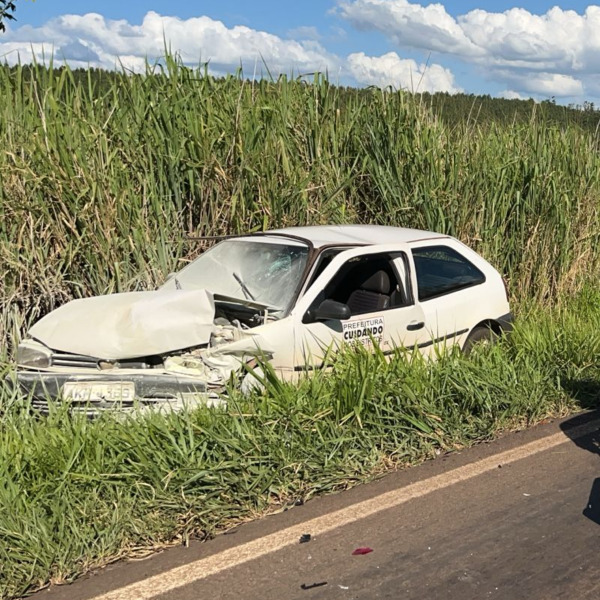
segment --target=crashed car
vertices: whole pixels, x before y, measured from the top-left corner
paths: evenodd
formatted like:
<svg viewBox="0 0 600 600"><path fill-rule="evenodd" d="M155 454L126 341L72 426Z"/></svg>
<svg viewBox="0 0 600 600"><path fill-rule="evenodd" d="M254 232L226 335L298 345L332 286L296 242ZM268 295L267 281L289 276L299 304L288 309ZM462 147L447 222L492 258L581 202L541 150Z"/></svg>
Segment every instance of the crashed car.
<svg viewBox="0 0 600 600"><path fill-rule="evenodd" d="M69 402L70 408L91 414L107 409L131 410L137 406L166 406L177 408L192 403L218 403L231 377L247 388L251 375L243 365L262 359L270 362L279 376L289 380L323 366L326 355L348 344L377 345L390 355L397 347L415 348L430 354L436 343L455 344L468 351L473 344L510 330L512 321L505 284L498 272L479 255L454 238L431 232L396 227L346 225L292 228L223 239L169 279L156 291L121 293L71 301L38 321L18 348L16 380L22 392L30 396L35 407L48 411L48 399Z"/></svg>

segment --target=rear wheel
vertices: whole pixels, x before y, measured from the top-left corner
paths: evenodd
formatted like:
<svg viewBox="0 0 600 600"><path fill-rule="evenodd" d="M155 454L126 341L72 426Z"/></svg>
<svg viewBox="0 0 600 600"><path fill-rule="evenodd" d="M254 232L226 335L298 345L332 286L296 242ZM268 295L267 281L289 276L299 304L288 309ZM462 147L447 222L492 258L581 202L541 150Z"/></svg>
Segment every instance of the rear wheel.
<svg viewBox="0 0 600 600"><path fill-rule="evenodd" d="M483 326L475 327L468 337L463 348L464 354L468 356L472 352L474 348L493 344L498 340L498 336L491 328Z"/></svg>

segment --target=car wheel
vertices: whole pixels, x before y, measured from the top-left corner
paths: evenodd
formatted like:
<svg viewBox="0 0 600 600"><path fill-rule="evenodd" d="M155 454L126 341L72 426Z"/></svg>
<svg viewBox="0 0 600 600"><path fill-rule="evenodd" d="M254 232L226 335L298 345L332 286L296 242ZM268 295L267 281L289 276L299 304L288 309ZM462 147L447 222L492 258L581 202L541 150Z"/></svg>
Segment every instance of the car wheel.
<svg viewBox="0 0 600 600"><path fill-rule="evenodd" d="M464 354L468 356L472 352L475 347L494 344L498 340L498 335L493 330L488 327L483 326L479 326L474 328L468 337L463 348Z"/></svg>

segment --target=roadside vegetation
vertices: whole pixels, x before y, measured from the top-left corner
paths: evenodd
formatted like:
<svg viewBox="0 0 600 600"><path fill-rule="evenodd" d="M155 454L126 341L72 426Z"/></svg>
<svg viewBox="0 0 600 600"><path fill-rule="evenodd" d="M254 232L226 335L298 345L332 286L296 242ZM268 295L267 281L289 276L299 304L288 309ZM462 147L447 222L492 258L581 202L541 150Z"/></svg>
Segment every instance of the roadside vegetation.
<svg viewBox="0 0 600 600"><path fill-rule="evenodd" d="M200 251L199 244L186 241L186 235L233 233L290 225L356 222L408 226L450 233L472 246L507 276L514 299L533 298L550 304L598 272L598 226L600 162L595 135L576 125L565 127L546 122L543 111L532 110L529 122L447 125L422 102L405 93L339 89L317 75L312 83L289 79L249 82L236 75L217 80L201 70L185 69L172 57L146 77L119 73L105 80L90 72L86 80L67 69L24 68L0 69L0 265L0 345L11 347L28 323L71 298L153 286Z"/></svg>
<svg viewBox="0 0 600 600"><path fill-rule="evenodd" d="M318 374L297 386L281 383L267 374L265 393L243 399L233 391L227 410L206 409L187 414L156 415L125 420L107 416L94 422L58 411L47 419L32 418L19 398L6 398L0 435L0 597L13 598L48 582L65 582L86 571L123 557L143 555L167 545L185 543L194 536L203 539L238 523L288 507L313 496L341 490L389 471L496 437L503 432L520 428L594 404L598 394L598 366L600 362L600 294L581 295L567 310L531 311L522 317L512 339L478 350L469 359L457 352L443 353L435 364L400 351L389 364L383 356L366 352L350 353L337 357L330 374Z"/></svg>
<svg viewBox="0 0 600 600"><path fill-rule="evenodd" d="M600 159L594 128L556 122L534 106L528 119L447 121L431 105L431 99L395 92L341 89L322 78L249 82L238 76L216 79L199 70L186 69L173 57L144 76L117 73L107 77L39 67L0 68L0 495L0 598L13 598L51 582L64 582L95 566L197 537L205 538L236 523L370 479L390 469L402 467L597 403L600 351L600 294L593 288L599 272ZM243 399L232 388L227 409L123 419L107 416L92 422L57 411L46 419L30 415L24 399L11 394L3 379L18 340L30 322L72 298L155 286L203 249L186 236L244 232L278 226L351 222L428 228L456 236L482 254L506 276L518 318L514 337L467 357L442 350L435 364L401 351L388 363L379 353L346 353L336 359L331 372L318 374L293 387L267 375L265 392Z"/></svg>

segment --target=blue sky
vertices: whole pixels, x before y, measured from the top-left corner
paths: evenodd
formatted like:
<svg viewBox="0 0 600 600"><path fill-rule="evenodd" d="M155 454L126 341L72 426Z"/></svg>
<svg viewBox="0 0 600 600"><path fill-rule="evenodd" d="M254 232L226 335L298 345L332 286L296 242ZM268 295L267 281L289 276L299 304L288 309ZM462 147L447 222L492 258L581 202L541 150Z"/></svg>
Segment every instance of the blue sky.
<svg viewBox="0 0 600 600"><path fill-rule="evenodd" d="M310 0L288 2L272 0L139 1L91 0L17 0L17 19L0 38L0 55L10 62L54 54L76 66L92 65L113 68L118 64L135 70L141 69L146 58L153 60L161 55L163 35L190 65L208 59L215 74L230 71L242 64L246 74L260 71L261 56L273 72L327 70L332 78L349 85L380 85L432 91L464 92L539 99L554 97L561 103L600 99L600 8L585 2L499 1L492 4L473 0L443 0L436 5L408 0Z"/></svg>

